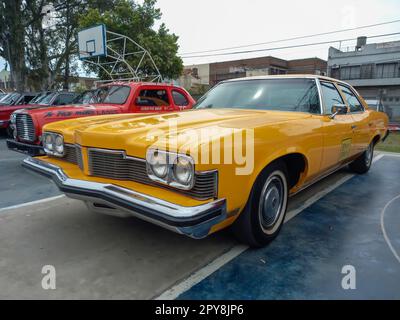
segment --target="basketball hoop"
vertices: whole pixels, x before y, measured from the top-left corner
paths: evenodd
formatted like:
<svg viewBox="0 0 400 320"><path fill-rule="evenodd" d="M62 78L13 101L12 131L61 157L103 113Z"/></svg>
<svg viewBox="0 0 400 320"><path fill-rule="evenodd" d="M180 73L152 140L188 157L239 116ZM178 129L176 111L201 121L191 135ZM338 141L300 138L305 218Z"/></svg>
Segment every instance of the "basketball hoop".
<svg viewBox="0 0 400 320"><path fill-rule="evenodd" d="M148 51L133 40L126 36L106 30L106 26L102 24L79 31L78 35L79 57L82 61L95 65L105 72L109 77L111 81L139 81L162 82L162 77L153 59ZM132 66L127 60L127 57L136 56L139 62L136 66ZM150 73L144 72L145 65L153 72ZM133 44L134 51L128 51L128 43L131 48ZM115 48L121 48L120 51Z"/></svg>

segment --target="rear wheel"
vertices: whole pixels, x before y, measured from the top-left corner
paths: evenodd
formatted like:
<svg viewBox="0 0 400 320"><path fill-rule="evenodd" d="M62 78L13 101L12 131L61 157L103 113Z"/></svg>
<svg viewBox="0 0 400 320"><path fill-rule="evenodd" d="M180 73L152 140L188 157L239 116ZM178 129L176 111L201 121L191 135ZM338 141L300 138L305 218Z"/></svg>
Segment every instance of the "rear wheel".
<svg viewBox="0 0 400 320"><path fill-rule="evenodd" d="M232 228L234 233L239 240L253 247L263 247L275 238L279 233L283 224L288 202L288 185L287 178L288 176L286 167L284 163L279 162L269 165L260 175L255 183L249 200L244 210L234 224Z"/></svg>
<svg viewBox="0 0 400 320"><path fill-rule="evenodd" d="M350 169L359 174L363 174L369 171L370 168L372 163L374 151L374 142L371 142L366 151L349 165Z"/></svg>

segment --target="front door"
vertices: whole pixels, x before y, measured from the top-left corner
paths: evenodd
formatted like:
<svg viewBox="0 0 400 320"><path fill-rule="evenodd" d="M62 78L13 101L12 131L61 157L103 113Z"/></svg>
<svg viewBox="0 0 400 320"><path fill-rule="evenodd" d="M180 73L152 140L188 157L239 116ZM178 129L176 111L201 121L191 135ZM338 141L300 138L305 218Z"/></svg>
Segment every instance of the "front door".
<svg viewBox="0 0 400 320"><path fill-rule="evenodd" d="M332 119L331 114L332 106L340 104L345 104L342 97L334 84L328 81L321 81L321 90L324 112L325 116L323 117L324 137L324 149L321 167L321 172L333 170L340 166L351 154L354 134L353 133L353 119L350 113L346 114L337 115Z"/></svg>

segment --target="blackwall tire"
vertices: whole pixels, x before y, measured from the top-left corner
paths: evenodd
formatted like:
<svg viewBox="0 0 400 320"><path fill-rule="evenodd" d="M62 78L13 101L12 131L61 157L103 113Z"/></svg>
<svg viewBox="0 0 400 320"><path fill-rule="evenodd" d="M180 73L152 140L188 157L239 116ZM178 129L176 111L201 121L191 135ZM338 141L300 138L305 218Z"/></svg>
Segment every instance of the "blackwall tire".
<svg viewBox="0 0 400 320"><path fill-rule="evenodd" d="M371 143L366 151L349 165L350 169L356 173L360 174L364 174L368 172L369 171L372 164L373 157L374 153L374 144L372 141Z"/></svg>

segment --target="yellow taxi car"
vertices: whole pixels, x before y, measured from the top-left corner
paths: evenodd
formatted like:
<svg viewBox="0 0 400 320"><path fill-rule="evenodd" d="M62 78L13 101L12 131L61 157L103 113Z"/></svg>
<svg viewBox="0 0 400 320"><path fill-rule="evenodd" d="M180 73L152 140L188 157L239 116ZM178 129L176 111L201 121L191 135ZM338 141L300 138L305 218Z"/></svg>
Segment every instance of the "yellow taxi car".
<svg viewBox="0 0 400 320"><path fill-rule="evenodd" d="M85 201L90 209L98 212L120 216L135 216L182 234L199 239L230 226L239 239L253 247L263 246L276 237L282 226L290 196L346 165L356 172L362 174L368 171L372 163L374 146L387 136L388 118L384 113L370 110L361 96L347 83L330 78L310 75L256 77L230 80L217 85L198 101L193 110L175 113L101 116L69 120L50 124L44 127L43 143L47 156L25 159L24 166L53 178L61 190L70 197Z"/></svg>

